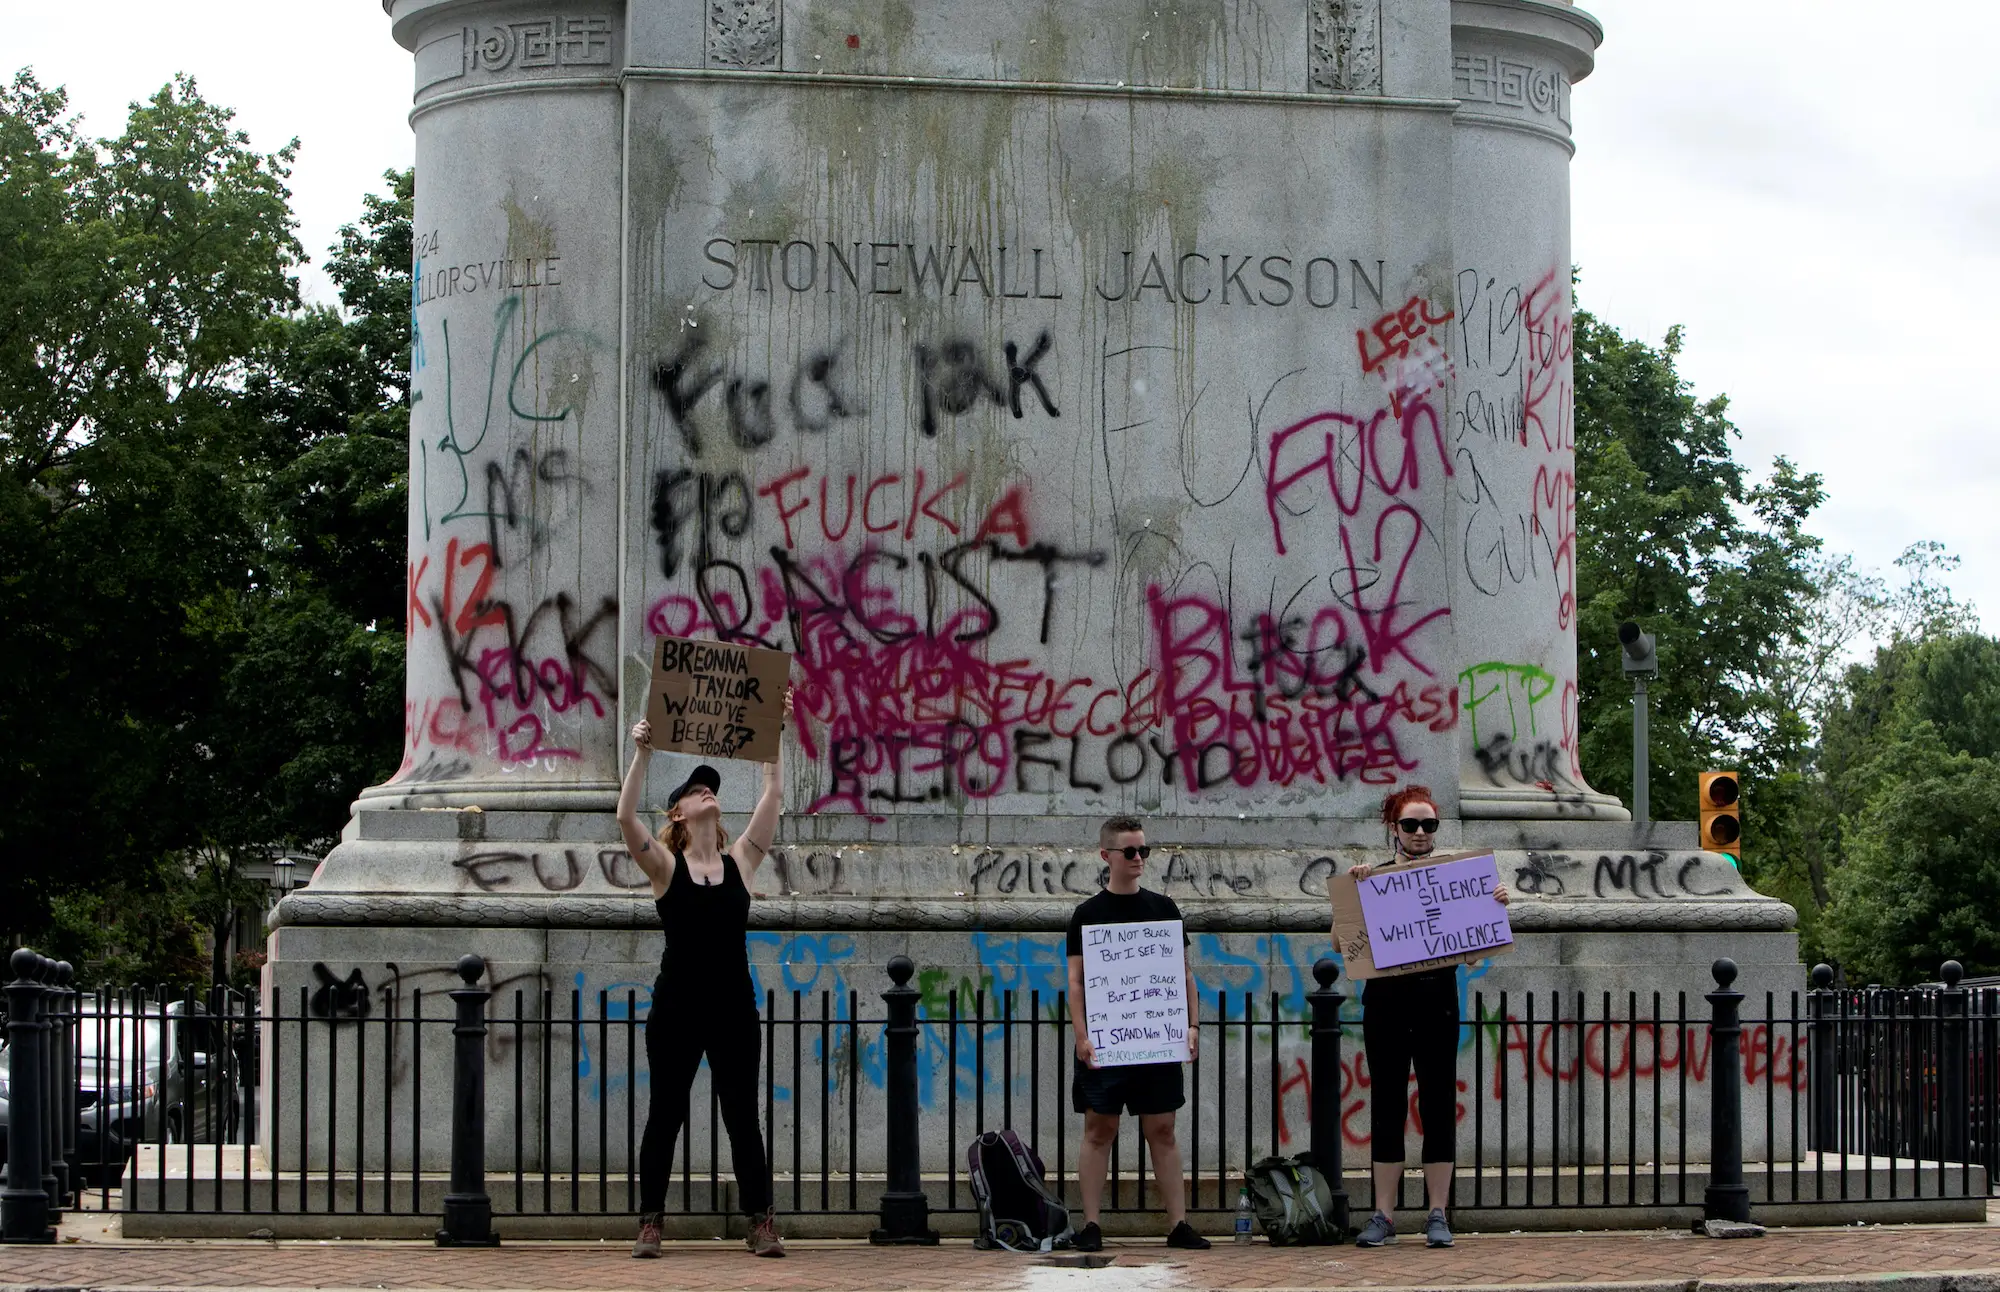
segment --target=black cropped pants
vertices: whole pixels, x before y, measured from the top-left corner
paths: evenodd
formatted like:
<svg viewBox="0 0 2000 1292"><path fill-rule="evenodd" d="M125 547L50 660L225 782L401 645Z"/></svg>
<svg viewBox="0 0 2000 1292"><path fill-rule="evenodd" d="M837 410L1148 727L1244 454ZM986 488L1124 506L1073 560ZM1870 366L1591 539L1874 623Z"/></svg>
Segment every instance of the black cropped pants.
<svg viewBox="0 0 2000 1292"><path fill-rule="evenodd" d="M731 1154L742 1210L757 1219L771 1206L771 1179L756 1108L762 1040L759 1016L747 1001L740 1007L693 1011L663 1007L657 1002L645 1025L650 1087L649 1111L639 1152L640 1212L663 1211L676 1142L686 1120L689 1093L703 1056L707 1058Z"/></svg>
<svg viewBox="0 0 2000 1292"><path fill-rule="evenodd" d="M1418 1089L1418 1110L1423 1129L1422 1163L1454 1162L1457 1112L1456 1063L1459 1035L1458 991L1454 969L1369 980L1363 994L1363 1039L1371 1081L1371 1160L1395 1164L1405 1161L1404 1135L1409 1075L1414 1068Z"/></svg>

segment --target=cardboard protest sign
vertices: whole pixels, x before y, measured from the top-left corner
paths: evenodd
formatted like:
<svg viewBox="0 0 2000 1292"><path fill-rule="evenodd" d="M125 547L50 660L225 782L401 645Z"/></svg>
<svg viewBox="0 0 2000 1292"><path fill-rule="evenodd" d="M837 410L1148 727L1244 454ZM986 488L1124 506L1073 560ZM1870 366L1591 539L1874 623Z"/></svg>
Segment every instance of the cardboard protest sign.
<svg viewBox="0 0 2000 1292"><path fill-rule="evenodd" d="M1084 926L1082 930L1086 1023L1099 1067L1188 1060L1188 1000L1184 976L1183 921L1163 921Z"/></svg>
<svg viewBox="0 0 2000 1292"><path fill-rule="evenodd" d="M1367 880L1357 881L1344 871L1329 878L1334 941L1343 958L1347 977L1359 980L1400 975L1471 962L1512 950L1513 937L1506 910L1492 895L1500 883L1496 857L1490 852L1441 854L1374 869Z"/></svg>
<svg viewBox="0 0 2000 1292"><path fill-rule="evenodd" d="M645 714L652 727L652 748L665 752L691 753L709 757L769 761L777 756L791 657L787 653L709 641L659 637Z"/></svg>

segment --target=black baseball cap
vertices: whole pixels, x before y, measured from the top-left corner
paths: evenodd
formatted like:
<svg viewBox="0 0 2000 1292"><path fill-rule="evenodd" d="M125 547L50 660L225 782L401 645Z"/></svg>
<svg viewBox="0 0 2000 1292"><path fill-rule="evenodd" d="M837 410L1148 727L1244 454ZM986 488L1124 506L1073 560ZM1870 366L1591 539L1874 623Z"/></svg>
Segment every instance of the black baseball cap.
<svg viewBox="0 0 2000 1292"><path fill-rule="evenodd" d="M720 779L718 771L710 765L702 764L694 768L683 783L669 794L666 805L669 810L683 797L694 789L700 787L706 788L712 793L719 793Z"/></svg>

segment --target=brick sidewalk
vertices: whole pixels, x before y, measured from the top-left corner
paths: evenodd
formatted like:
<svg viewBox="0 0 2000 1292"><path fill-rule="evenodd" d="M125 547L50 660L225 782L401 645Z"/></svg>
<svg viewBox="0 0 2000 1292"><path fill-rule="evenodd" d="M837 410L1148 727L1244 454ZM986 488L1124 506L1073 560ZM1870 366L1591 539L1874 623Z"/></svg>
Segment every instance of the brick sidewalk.
<svg viewBox="0 0 2000 1292"><path fill-rule="evenodd" d="M374 1242L104 1242L0 1248L0 1288L195 1288L612 1290L903 1292L1055 1292L1072 1285L1098 1292L1149 1292L1153 1289L1254 1289L1653 1285L1691 1291L1696 1281L1747 1281L1829 1288L1877 1282L1884 1274L1957 1272L1956 1278L1904 1281L1907 1289L2000 1289L2000 1226L1905 1226L1858 1229L1776 1230L1763 1239L1718 1241L1665 1231L1562 1235L1463 1235L1454 1250L1430 1251L1408 1238L1392 1249L1235 1247L1224 1242L1208 1253L1170 1252L1157 1243L1109 1243L1110 1268L1084 1270L1043 1259L977 1251L961 1242L930 1249L885 1249L849 1242L800 1242L784 1261L755 1260L734 1242L672 1244L659 1262L633 1262L622 1244L526 1243L485 1250L442 1250L422 1244Z"/></svg>

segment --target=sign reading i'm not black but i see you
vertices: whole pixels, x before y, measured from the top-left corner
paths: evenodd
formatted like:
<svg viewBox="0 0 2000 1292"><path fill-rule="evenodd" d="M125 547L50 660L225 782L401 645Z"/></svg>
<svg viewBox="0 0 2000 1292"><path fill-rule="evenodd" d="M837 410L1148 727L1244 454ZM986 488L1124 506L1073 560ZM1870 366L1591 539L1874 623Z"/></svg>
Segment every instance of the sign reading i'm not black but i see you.
<svg viewBox="0 0 2000 1292"><path fill-rule="evenodd" d="M1086 1021L1097 1068L1163 1062L1185 1062L1188 1058L1188 1010L1184 971L1184 922L1173 920L1084 926L1082 931Z"/></svg>
<svg viewBox="0 0 2000 1292"><path fill-rule="evenodd" d="M704 640L661 637L657 642L647 708L654 750L768 762L777 757L791 658L787 653Z"/></svg>

